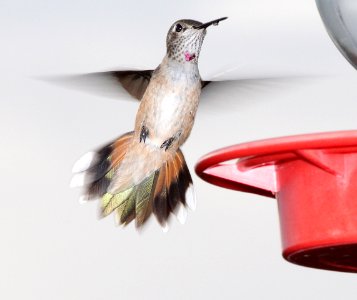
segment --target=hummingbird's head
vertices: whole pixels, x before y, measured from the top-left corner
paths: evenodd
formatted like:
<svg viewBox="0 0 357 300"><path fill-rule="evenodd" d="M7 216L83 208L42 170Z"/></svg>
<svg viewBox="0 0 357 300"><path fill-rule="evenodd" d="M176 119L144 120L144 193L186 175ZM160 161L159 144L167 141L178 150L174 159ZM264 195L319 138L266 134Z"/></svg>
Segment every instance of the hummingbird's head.
<svg viewBox="0 0 357 300"><path fill-rule="evenodd" d="M227 17L217 19L206 23L202 23L198 21L186 19L176 21L170 28L168 32L166 41L167 47L167 56L171 59L175 60L182 63L197 63L202 43L204 38L206 34L206 28L212 25L218 25L219 22L226 19Z"/></svg>

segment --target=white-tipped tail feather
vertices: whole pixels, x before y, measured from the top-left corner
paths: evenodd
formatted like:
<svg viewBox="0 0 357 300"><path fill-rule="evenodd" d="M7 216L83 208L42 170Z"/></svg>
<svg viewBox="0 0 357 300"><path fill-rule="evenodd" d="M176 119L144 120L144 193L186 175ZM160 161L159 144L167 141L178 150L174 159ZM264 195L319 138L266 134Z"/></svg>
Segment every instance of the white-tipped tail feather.
<svg viewBox="0 0 357 300"><path fill-rule="evenodd" d="M91 151L85 154L80 158L77 160L72 169L72 173L77 173L82 172L88 169L91 165L96 155L96 153Z"/></svg>
<svg viewBox="0 0 357 300"><path fill-rule="evenodd" d="M186 223L187 215L187 211L185 206L181 203L179 203L178 206L178 208L175 214L177 219L180 222L178 223L184 224Z"/></svg>
<svg viewBox="0 0 357 300"><path fill-rule="evenodd" d="M196 209L196 198L194 188L192 184L190 184L186 192L186 202L189 208L193 211Z"/></svg>
<svg viewBox="0 0 357 300"><path fill-rule="evenodd" d="M161 226L162 227L162 231L165 233L167 233L169 231L169 227L168 223L166 223Z"/></svg>
<svg viewBox="0 0 357 300"><path fill-rule="evenodd" d="M75 174L72 178L70 183L70 187L72 188L76 187L80 187L84 186L85 182L85 177L86 177L85 173L77 173L79 174Z"/></svg>
<svg viewBox="0 0 357 300"><path fill-rule="evenodd" d="M79 197L79 202L80 204L84 204L88 202L88 197L85 195L83 195Z"/></svg>

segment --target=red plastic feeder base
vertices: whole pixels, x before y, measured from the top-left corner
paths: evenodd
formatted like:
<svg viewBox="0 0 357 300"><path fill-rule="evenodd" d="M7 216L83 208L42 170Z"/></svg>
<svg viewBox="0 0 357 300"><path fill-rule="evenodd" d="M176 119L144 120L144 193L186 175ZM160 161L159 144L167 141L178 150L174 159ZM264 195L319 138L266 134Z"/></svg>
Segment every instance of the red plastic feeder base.
<svg viewBox="0 0 357 300"><path fill-rule="evenodd" d="M357 272L357 131L343 131L338 132L302 135L271 139L241 144L221 149L208 154L201 159L196 166L196 173L203 179L215 185L240 191L253 193L275 198L278 202L284 259L290 262L309 267L348 272Z"/></svg>

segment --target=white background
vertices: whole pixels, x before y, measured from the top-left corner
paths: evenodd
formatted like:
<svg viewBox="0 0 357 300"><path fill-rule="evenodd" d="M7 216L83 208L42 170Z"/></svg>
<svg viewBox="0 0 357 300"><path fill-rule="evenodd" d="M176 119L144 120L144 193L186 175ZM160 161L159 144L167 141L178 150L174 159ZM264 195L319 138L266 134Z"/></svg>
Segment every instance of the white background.
<svg viewBox="0 0 357 300"><path fill-rule="evenodd" d="M194 174L194 165L202 155L217 148L256 139L302 133L356 128L357 73L340 54L328 37L313 0L189 1L148 1L144 4L133 1L29 1L1 0L0 5L0 172L0 299L340 299L355 299L357 290L355 275L304 268L287 263L281 256L279 225L276 202L271 199L222 189L204 182ZM101 71L123 66L152 68L159 64L165 53L165 39L168 28L176 19L189 18L205 21L224 16L230 17L217 27L209 28L200 57L201 76L206 79L228 70L220 79L275 78L207 87L202 96L202 101L191 137L183 149L194 179L198 201L197 211L189 214L187 223L183 226L174 220L168 233L164 234L154 220L142 233L137 233L132 225L124 229L115 226L113 217L97 220L97 202L81 206L77 200L81 191L69 189L72 165L80 155L132 129L138 103L127 98L115 100L51 84L36 78L41 76Z"/></svg>

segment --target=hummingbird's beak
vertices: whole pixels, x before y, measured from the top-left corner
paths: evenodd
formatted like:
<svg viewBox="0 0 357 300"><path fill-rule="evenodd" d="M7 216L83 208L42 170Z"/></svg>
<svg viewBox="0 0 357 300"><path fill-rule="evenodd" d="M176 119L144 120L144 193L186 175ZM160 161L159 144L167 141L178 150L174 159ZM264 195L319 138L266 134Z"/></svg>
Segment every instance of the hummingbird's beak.
<svg viewBox="0 0 357 300"><path fill-rule="evenodd" d="M212 21L210 21L199 26L193 26L194 29L204 29L210 26L211 25L218 25L220 21L222 21L228 18L229 17L223 17Z"/></svg>

